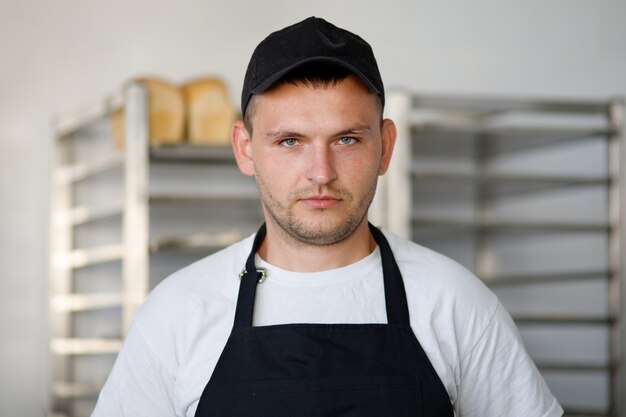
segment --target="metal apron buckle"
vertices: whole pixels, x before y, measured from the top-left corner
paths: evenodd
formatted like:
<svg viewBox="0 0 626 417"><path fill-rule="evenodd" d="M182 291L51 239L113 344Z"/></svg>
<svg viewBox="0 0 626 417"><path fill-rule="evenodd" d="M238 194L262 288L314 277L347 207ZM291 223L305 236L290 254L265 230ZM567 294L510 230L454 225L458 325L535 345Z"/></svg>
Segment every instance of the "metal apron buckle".
<svg viewBox="0 0 626 417"><path fill-rule="evenodd" d="M258 267L256 267L256 272L260 274L261 275L257 282L259 283L263 283L266 279L268 275L267 270L266 268ZM239 274L240 281L247 272L245 266Z"/></svg>

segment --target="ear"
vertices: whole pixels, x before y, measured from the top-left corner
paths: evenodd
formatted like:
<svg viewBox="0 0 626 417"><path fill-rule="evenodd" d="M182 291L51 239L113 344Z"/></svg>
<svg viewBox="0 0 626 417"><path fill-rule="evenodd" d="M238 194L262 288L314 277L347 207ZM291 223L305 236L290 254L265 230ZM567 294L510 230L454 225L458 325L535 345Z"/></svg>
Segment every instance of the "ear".
<svg viewBox="0 0 626 417"><path fill-rule="evenodd" d="M242 173L248 176L252 176L255 174L254 163L252 158L251 137L244 124L242 121L238 121L233 125L232 136L232 142L233 150L238 167Z"/></svg>
<svg viewBox="0 0 626 417"><path fill-rule="evenodd" d="M397 134L396 126L392 120L388 119L384 119L382 123L381 130L381 159L379 171L379 175L383 175L388 169L392 155L396 140Z"/></svg>

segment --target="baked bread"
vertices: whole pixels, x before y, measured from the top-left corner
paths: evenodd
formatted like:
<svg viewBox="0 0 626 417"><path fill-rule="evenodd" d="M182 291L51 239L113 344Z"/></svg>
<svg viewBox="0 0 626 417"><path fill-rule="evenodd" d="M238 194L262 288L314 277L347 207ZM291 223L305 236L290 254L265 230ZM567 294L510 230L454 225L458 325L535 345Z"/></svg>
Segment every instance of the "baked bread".
<svg viewBox="0 0 626 417"><path fill-rule="evenodd" d="M161 79L153 78L136 78L132 82L138 82L145 86L147 92L148 108L149 130L149 142L151 145L179 143L184 139L185 118L185 107L183 98L180 89L168 82ZM125 139L124 136L124 111L121 109L112 113L110 119L115 146L119 149L123 148Z"/></svg>
<svg viewBox="0 0 626 417"><path fill-rule="evenodd" d="M232 126L237 116L237 112L229 100L227 87L221 79L212 77L198 79L187 83L181 87L186 107L186 136L189 142L197 144L229 145Z"/></svg>

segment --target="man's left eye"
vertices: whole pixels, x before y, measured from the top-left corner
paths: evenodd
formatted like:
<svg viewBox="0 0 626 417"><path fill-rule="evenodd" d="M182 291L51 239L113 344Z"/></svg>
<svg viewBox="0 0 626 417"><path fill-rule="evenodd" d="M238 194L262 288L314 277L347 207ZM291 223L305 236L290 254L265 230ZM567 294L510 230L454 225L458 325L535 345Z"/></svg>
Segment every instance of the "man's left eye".
<svg viewBox="0 0 626 417"><path fill-rule="evenodd" d="M288 138L281 141L281 145L288 147L292 147L296 145L298 143L297 139L292 138Z"/></svg>
<svg viewBox="0 0 626 417"><path fill-rule="evenodd" d="M342 137L339 141L340 144L347 145L357 142L357 139L353 137Z"/></svg>

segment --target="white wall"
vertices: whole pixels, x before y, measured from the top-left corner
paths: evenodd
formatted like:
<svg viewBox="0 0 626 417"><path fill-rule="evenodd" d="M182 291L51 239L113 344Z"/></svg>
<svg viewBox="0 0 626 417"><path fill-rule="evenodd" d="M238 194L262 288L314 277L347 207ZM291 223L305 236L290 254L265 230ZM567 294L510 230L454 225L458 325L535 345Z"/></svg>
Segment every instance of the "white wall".
<svg viewBox="0 0 626 417"><path fill-rule="evenodd" d="M319 0L312 2L269 0L262 1L158 0L111 0L99 2L84 0L1 0L0 5L0 233L2 276L0 276L0 416L42 416L45 399L46 379L46 270L49 128L52 115L93 102L118 88L123 81L138 74L159 74L178 82L202 73L222 75L231 86L233 99L237 99L247 60L257 42L269 32L314 14L359 33L373 45L387 86L403 86L418 92L602 98L626 94L626 2L618 0L533 0L425 1Z"/></svg>

